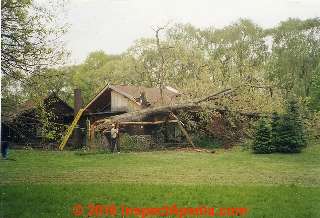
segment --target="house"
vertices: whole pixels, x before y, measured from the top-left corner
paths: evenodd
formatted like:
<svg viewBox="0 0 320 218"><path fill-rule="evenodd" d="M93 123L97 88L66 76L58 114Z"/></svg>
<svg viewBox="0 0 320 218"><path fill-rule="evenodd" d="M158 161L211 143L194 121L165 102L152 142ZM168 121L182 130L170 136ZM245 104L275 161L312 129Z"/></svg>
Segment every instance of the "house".
<svg viewBox="0 0 320 218"><path fill-rule="evenodd" d="M73 108L60 98L54 93L53 93L45 97L38 102L30 100L27 101L18 107L16 111L6 115L7 116L2 116L1 126L1 130L2 136L12 143L17 145L21 144L25 145L27 144L36 146L41 144L44 140L43 132L43 128L40 115L40 110L48 115L46 116L56 129L56 132L63 131L72 122L74 114Z"/></svg>
<svg viewBox="0 0 320 218"><path fill-rule="evenodd" d="M92 123L93 122L99 119L119 114L140 110L148 107L152 107L162 105L169 105L175 103L180 95L178 91L173 88L169 87L165 87L162 91L162 96L160 88L151 88L139 86L121 85L106 85L84 108L84 116L88 117Z"/></svg>
<svg viewBox="0 0 320 218"><path fill-rule="evenodd" d="M81 103L75 102L75 113L81 108L84 110L82 114L77 128L74 129L74 137L82 139L76 143L81 144L87 144L88 140L88 135L90 135L90 130L94 123L98 120L104 119L109 117L126 113L154 107L162 105L168 105L176 103L180 95L180 94L176 89L169 87L165 87L162 91L158 88L150 88L141 86L123 85L107 85L84 107L80 107ZM123 126L122 125L122 130L128 134L139 135L152 135L157 131L159 131L160 125L151 125L145 126L132 124ZM153 117L152 120L163 120L163 117ZM75 98L76 100L81 101L81 99ZM80 95L75 92L75 96ZM78 131L80 127L81 131Z"/></svg>

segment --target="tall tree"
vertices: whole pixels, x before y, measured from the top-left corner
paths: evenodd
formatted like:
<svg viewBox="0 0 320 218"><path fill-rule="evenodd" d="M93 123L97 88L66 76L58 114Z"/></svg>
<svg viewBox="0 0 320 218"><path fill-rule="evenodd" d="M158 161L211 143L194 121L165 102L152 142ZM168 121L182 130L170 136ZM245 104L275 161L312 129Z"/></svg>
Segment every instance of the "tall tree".
<svg viewBox="0 0 320 218"><path fill-rule="evenodd" d="M22 82L29 76L35 74L40 74L45 69L62 63L65 52L63 48L63 43L61 43L61 37L66 29L63 23L62 26L56 22L54 13L47 8L36 4L31 0L1 0L1 73Z"/></svg>
<svg viewBox="0 0 320 218"><path fill-rule="evenodd" d="M67 53L65 52L62 37L66 29L65 23L60 21L57 15L63 7L64 0L50 2L52 3L29 0L1 0L1 92L3 93L1 97L1 115L4 120L12 116L16 111L18 105L31 96L34 96L33 100L41 106L43 96L48 94L42 88L49 77L56 80L56 76L51 73L47 73L47 69L61 66L64 62ZM48 124L47 119L41 119L42 124Z"/></svg>
<svg viewBox="0 0 320 218"><path fill-rule="evenodd" d="M237 22L222 29L216 29L210 28L203 32L204 39L204 45L210 57L211 69L214 77L220 80L222 86L238 85L239 81L253 83L259 82L263 77L263 69L268 54L266 45L264 39L263 29L249 20L242 19Z"/></svg>
<svg viewBox="0 0 320 218"><path fill-rule="evenodd" d="M312 82L315 75L319 73L316 69L320 62L320 18L303 20L296 19L290 19L284 22L281 22L279 26L266 32L272 37L272 53L268 70L270 79L278 86L283 89L286 95L293 91L297 96L307 97L311 95Z"/></svg>
<svg viewBox="0 0 320 218"><path fill-rule="evenodd" d="M311 109L316 111L320 111L320 60L317 67L314 71L311 83L310 92L310 107Z"/></svg>

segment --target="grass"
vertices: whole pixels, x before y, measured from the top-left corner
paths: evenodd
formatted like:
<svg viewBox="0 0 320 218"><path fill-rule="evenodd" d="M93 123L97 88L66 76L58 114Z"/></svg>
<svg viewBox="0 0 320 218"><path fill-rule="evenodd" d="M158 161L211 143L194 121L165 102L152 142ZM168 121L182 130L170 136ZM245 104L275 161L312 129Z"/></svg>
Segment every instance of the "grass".
<svg viewBox="0 0 320 218"><path fill-rule="evenodd" d="M134 207L161 207L166 204L170 205L175 204L179 207L196 207L200 205L206 205L210 207L245 207L249 209L248 217L320 217L320 157L320 145L314 145L302 153L289 155L282 154L256 155L240 149L234 149L230 151L218 150L215 154L206 153L165 151L157 152L109 154L81 155L71 151L59 152L35 151L11 151L10 155L11 161L0 161L0 185L1 193L0 218L5 217L74 217L71 212L74 204L80 203L85 206L90 203L110 204L114 203L119 207L124 204Z"/></svg>

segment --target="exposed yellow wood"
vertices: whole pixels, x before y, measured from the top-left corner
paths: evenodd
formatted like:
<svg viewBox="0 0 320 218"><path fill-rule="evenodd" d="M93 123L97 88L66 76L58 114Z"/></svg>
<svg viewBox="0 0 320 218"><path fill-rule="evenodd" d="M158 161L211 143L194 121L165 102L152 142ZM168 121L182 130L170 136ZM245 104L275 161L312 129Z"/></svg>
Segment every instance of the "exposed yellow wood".
<svg viewBox="0 0 320 218"><path fill-rule="evenodd" d="M63 150L65 146L73 131L73 130L77 124L81 116L84 111L84 109L80 109L77 114L72 123L67 130L65 135L64 136L64 137L59 147L60 150Z"/></svg>
<svg viewBox="0 0 320 218"><path fill-rule="evenodd" d="M170 113L171 116L175 118L178 122L177 122L179 127L184 135L185 135L188 141L192 146L194 149L195 147L195 146L191 138L185 129L182 125L177 116L172 113Z"/></svg>

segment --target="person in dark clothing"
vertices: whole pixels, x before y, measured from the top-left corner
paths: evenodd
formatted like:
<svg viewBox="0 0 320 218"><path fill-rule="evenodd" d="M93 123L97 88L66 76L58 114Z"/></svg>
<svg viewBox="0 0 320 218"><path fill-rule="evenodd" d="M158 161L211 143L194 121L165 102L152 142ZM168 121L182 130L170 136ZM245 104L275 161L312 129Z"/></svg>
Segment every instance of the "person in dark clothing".
<svg viewBox="0 0 320 218"><path fill-rule="evenodd" d="M1 141L1 154L3 159L7 159L8 153L9 145L8 141Z"/></svg>
<svg viewBox="0 0 320 218"><path fill-rule="evenodd" d="M4 126L1 126L1 155L3 159L7 159L8 158L9 142L8 143L9 135L5 132L4 131Z"/></svg>

